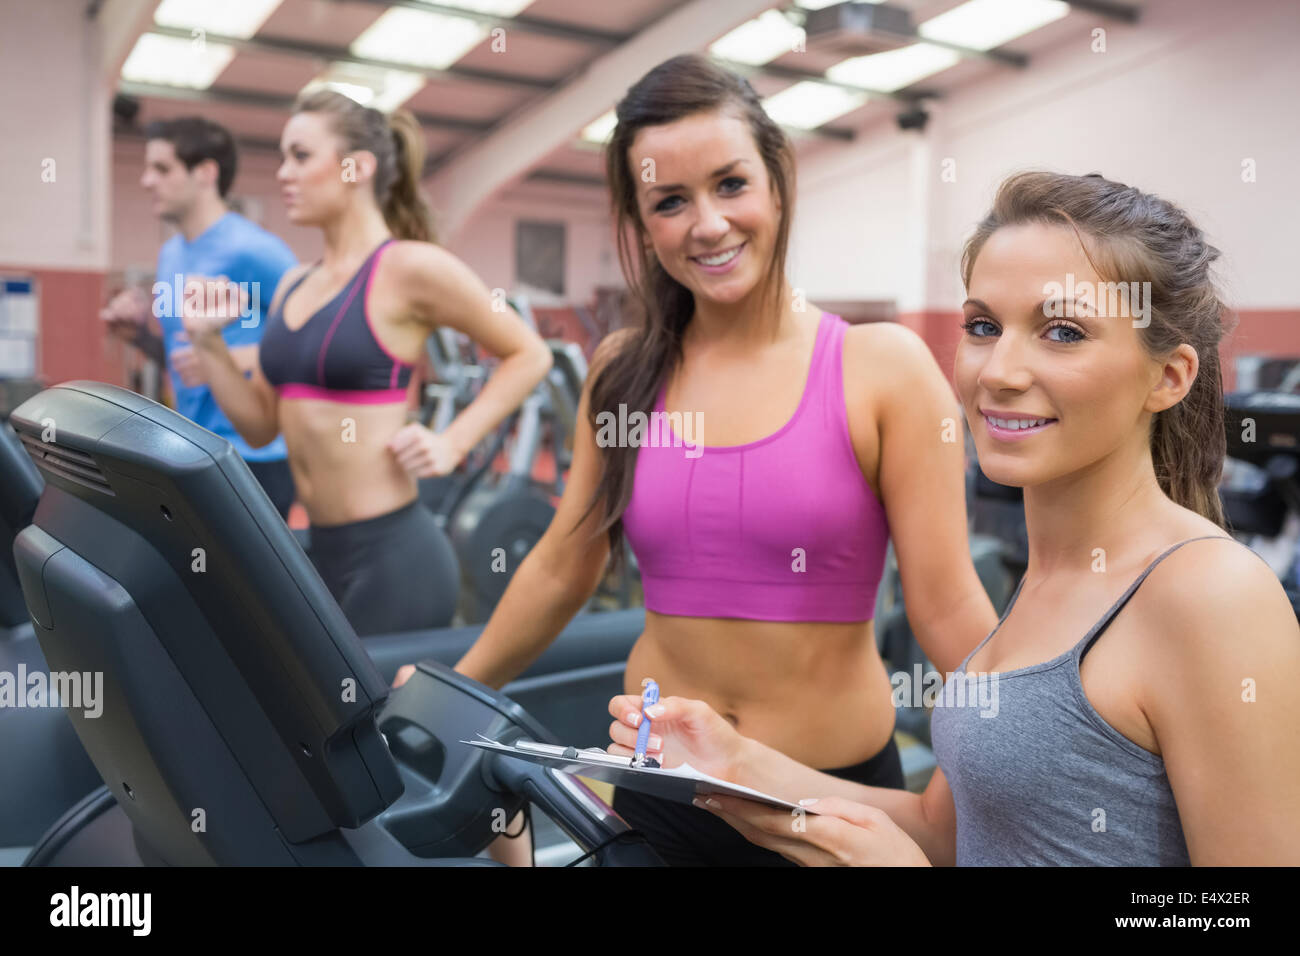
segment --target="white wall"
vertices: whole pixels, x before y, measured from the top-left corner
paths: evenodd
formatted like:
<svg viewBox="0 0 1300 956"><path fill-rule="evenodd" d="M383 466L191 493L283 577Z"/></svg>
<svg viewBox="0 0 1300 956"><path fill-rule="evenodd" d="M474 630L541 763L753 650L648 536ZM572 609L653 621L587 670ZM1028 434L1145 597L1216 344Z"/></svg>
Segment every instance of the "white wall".
<svg viewBox="0 0 1300 956"><path fill-rule="evenodd" d="M801 166L800 208L792 250L792 274L813 298L897 298L901 309L956 309L962 297L958 266L961 245L990 204L996 185L1012 171L1039 167L1078 174L1098 172L1181 204L1224 253L1220 268L1230 302L1243 309L1295 308L1300 296L1291 278L1296 257L1300 199L1295 170L1300 148L1300 114L1295 103L1300 77L1293 45L1300 34L1300 4L1273 0L1149 0L1140 21L1131 28L1105 19L1107 53L1093 53L1088 30L1056 49L1036 55L1025 71L1000 71L939 102L925 135L930 141L929 183L918 190L906 136L890 128L844 150L828 150ZM922 302L899 279L900 265L923 250L929 261ZM928 221L920 247L909 247L898 238L914 234L917 214ZM1256 161L1257 183L1242 183L1241 164L1248 157ZM942 160L955 160L956 182L940 180ZM912 198L919 192L930 196L929 212L918 212Z"/></svg>
<svg viewBox="0 0 1300 956"><path fill-rule="evenodd" d="M573 187L520 187L485 204L462 226L450 248L465 260L490 287L514 290L517 278L514 272L516 223L520 220L563 222L566 227L565 273L565 299L568 304L592 303L597 285L623 285L613 241L612 228L603 192Z"/></svg>
<svg viewBox="0 0 1300 956"><path fill-rule="evenodd" d="M101 37L98 25L85 19L85 4L74 0L50 0L38 3L0 0L0 113L5 127L4 145L0 152L0 208L3 212L3 226L0 230L0 264L73 270L105 269L109 254L107 171L110 89L101 76Z"/></svg>

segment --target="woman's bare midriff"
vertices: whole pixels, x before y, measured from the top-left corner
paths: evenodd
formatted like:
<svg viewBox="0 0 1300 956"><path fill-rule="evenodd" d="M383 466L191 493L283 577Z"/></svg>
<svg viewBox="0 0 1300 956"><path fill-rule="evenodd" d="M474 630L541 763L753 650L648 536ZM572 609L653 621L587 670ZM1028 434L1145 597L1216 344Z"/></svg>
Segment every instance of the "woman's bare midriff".
<svg viewBox="0 0 1300 956"><path fill-rule="evenodd" d="M645 628L628 657L623 692L640 697L642 679L649 676L657 681L662 695L702 699L734 724L740 732L816 769L838 768L860 763L879 753L892 736L895 719L888 676L878 652L871 622L837 623L799 623L667 616L647 611Z"/></svg>
<svg viewBox="0 0 1300 956"><path fill-rule="evenodd" d="M399 509L417 497L416 480L402 468L386 444L406 423L406 406L400 403L368 406L344 404L315 399L282 399L279 404L279 418L298 495L313 525L326 526L343 524L372 518Z"/></svg>

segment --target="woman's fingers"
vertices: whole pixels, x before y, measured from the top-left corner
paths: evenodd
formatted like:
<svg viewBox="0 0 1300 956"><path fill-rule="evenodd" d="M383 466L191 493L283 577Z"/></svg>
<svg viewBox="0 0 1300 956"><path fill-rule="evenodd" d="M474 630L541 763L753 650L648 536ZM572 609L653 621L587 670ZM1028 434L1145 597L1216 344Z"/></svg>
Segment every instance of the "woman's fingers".
<svg viewBox="0 0 1300 956"><path fill-rule="evenodd" d="M639 696L623 694L612 698L609 707L610 715L635 727L640 725L642 700ZM683 698L665 697L646 711L653 720L662 720L669 722L680 719L685 710L685 705L693 703Z"/></svg>
<svg viewBox="0 0 1300 956"><path fill-rule="evenodd" d="M611 740L629 748L634 748L637 742L638 732L628 727L620 721L615 721L611 724L609 733ZM652 732L648 739L646 752L653 754L660 752L663 747L663 740L661 736Z"/></svg>
<svg viewBox="0 0 1300 956"><path fill-rule="evenodd" d="M608 708L610 715L620 721L631 720L630 726L635 726L639 722L641 701L640 697L632 695L624 694L612 698Z"/></svg>
<svg viewBox="0 0 1300 956"><path fill-rule="evenodd" d="M788 825L782 815L785 811L773 811L769 808L741 798L725 798L715 794L707 798L720 806L704 808L727 823L751 843L776 852L801 865L807 865L817 861L821 851L798 838L795 830Z"/></svg>

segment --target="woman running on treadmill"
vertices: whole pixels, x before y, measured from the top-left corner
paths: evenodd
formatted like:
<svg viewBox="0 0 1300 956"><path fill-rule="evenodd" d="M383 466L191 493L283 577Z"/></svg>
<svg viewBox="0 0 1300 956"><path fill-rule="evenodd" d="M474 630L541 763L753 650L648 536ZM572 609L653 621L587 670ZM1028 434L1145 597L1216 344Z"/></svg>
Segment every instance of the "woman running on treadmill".
<svg viewBox="0 0 1300 956"><path fill-rule="evenodd" d="M321 228L325 250L320 261L291 268L274 294L260 346L259 365L246 379L232 358L219 331L230 319L191 309L184 322L214 396L239 433L256 448L283 432L299 497L311 521L310 557L359 635L444 626L451 622L459 580L456 556L430 511L418 502L416 478L448 474L474 446L522 402L548 371L552 359L543 341L509 307L496 307L483 283L457 258L435 244L430 214L417 188L425 149L417 122L403 110L388 117L334 91L319 91L300 100L281 137L283 160L277 176L292 222ZM477 398L440 434L408 420L408 383L430 333L440 325L462 331L502 361Z"/></svg>
<svg viewBox="0 0 1300 956"><path fill-rule="evenodd" d="M789 814L740 799L713 797L718 818L758 845L804 865L1300 865L1300 744L1300 628L1280 581L1259 557L1225 533L1217 489L1226 445L1218 349L1225 310L1209 271L1219 254L1180 208L1104 177L1031 172L1009 178L966 247L962 265L967 296L954 376L984 472L995 482L1024 488L1029 566L1002 620L949 678L933 712L932 738L939 767L922 795L837 780L738 730L701 699L666 698L651 725L663 748L649 753L672 767L679 762L812 808L799 828ZM639 697L611 700L613 753L628 754L635 740ZM854 740L860 726L848 721L829 734Z"/></svg>
<svg viewBox="0 0 1300 956"><path fill-rule="evenodd" d="M526 669L588 600L625 531L643 576L647 623L628 659L624 687L639 694L641 678L654 677L665 694L706 699L738 729L799 761L860 783L903 788L890 683L871 626L888 539L894 540L910 622L930 660L950 670L997 619L975 573L968 550L959 406L923 339L895 322L854 326L805 302L785 277L786 248L794 206L794 159L791 144L746 82L700 56L681 56L661 64L634 85L620 103L607 161L625 275L640 299L644 322L601 342L583 395L570 480L550 528L517 571L493 616L456 669L498 688ZM788 865L780 855L754 847L706 812L617 790L613 807L672 864ZM611 420L666 410L672 423L656 443L618 445Z"/></svg>

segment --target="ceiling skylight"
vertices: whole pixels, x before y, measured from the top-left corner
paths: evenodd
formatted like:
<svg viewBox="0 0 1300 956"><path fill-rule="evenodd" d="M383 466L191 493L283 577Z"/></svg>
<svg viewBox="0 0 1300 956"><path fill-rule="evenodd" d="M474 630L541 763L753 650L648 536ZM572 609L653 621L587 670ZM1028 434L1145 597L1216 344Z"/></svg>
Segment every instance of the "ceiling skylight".
<svg viewBox="0 0 1300 956"><path fill-rule="evenodd" d="M764 100L763 104L766 111L775 122L791 127L812 130L839 116L858 108L868 101L868 95L813 81L802 81Z"/></svg>
<svg viewBox="0 0 1300 956"><path fill-rule="evenodd" d="M140 36L122 67L121 75L124 80L152 84L207 89L234 57L235 51L231 46L189 39L146 33Z"/></svg>
<svg viewBox="0 0 1300 956"><path fill-rule="evenodd" d="M762 65L792 50L804 40L804 30L794 24L777 10L768 10L758 17L742 24L711 45L708 52L719 58L755 65Z"/></svg>
<svg viewBox="0 0 1300 956"><path fill-rule="evenodd" d="M1070 9L1069 4L1060 0L969 0L964 4L920 24L917 32L924 38L982 50L988 50L1006 43L1067 15Z"/></svg>
<svg viewBox="0 0 1300 956"><path fill-rule="evenodd" d="M345 94L362 105L372 107L383 112L390 112L403 104L425 84L425 79L422 75L352 63L334 62L325 73L308 83L301 93L312 92L323 87L333 89Z"/></svg>
<svg viewBox="0 0 1300 956"><path fill-rule="evenodd" d="M488 36L490 27L468 18L450 16L404 7L396 7L388 10L354 40L349 49L353 55L433 69L443 69L453 64Z"/></svg>
<svg viewBox="0 0 1300 956"><path fill-rule="evenodd" d="M215 34L246 39L252 37L280 4L281 0L168 0L162 0L155 11L154 20L157 24L184 29L201 29Z"/></svg>
<svg viewBox="0 0 1300 956"><path fill-rule="evenodd" d="M847 59L828 68L825 73L829 79L885 92L895 91L955 65L962 56L953 50L926 43L916 43L899 49Z"/></svg>

